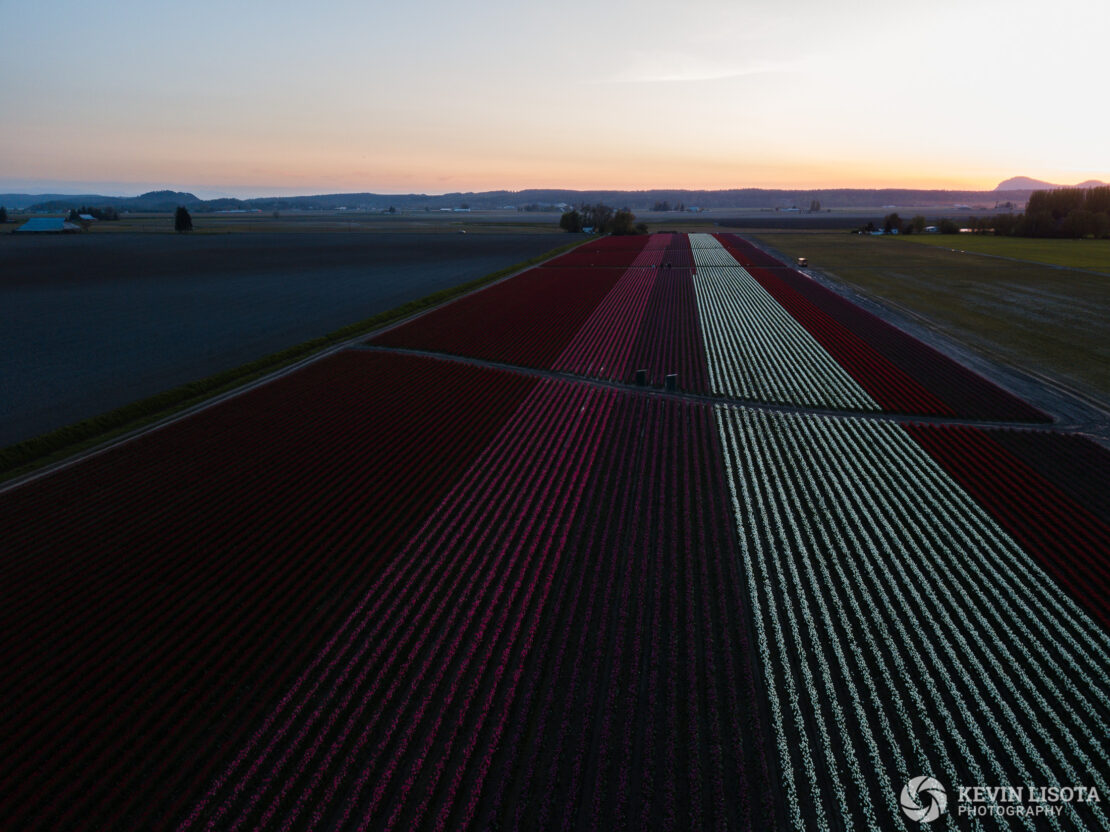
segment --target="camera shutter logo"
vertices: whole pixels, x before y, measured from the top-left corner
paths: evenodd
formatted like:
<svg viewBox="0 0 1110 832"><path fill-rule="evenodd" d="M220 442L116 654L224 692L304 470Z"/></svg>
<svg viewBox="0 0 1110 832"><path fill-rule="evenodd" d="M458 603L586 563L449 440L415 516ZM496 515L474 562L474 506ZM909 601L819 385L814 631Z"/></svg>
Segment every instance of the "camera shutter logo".
<svg viewBox="0 0 1110 832"><path fill-rule="evenodd" d="M944 787L934 778L927 776L919 776L911 779L901 791L900 805L908 818L924 823L930 823L944 814L947 808L947 796Z"/></svg>

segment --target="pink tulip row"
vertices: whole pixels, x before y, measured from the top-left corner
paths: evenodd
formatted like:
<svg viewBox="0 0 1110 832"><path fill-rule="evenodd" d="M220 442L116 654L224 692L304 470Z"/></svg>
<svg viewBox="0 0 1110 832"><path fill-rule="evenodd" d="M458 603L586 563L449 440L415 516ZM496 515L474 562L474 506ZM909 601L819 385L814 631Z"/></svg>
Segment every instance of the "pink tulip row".
<svg viewBox="0 0 1110 832"><path fill-rule="evenodd" d="M631 267L599 305L554 364L556 370L629 383L635 381L637 370L647 369L649 385L662 387L666 375L676 373L680 389L702 392L706 389L706 362L690 268L692 257L687 236L676 234L652 234Z"/></svg>
<svg viewBox="0 0 1110 832"><path fill-rule="evenodd" d="M411 668L426 643L427 637L439 626L455 629L460 610L467 614L466 622L474 620L475 608L448 607L441 603L443 599L488 590L491 565L485 559L477 561L469 572L462 570L455 573L454 582L444 591L441 580L439 591L432 591L426 586L416 588L413 598L424 601L414 620L427 620L428 615L432 616L431 622L420 628L406 626L413 618L411 610L404 610L392 621L394 629L390 643L396 645L384 667L376 667L374 685L387 677L393 682L382 698L387 702L402 700L377 747L379 751L399 729L403 729L402 744L410 740L415 722L401 723L400 714L410 705L418 684L428 675L435 653L430 653L413 678ZM463 546L471 551L471 557L484 549L485 537L491 530L487 526L476 539L474 530L459 527L475 508L476 494L468 489L460 491L454 511L445 511L439 522L425 531L428 546L445 546L438 539L443 535L448 549ZM330 784L321 804L326 806L347 778L349 767L356 757L349 753L341 757L338 771L329 771ZM349 726L362 724L363 729L355 744L355 749L364 746L377 725L378 712L371 712L369 721L361 722L362 706L348 720ZM521 424L508 425L501 440L496 446L511 454L519 441ZM470 479L504 476L487 452ZM432 687L441 682L447 667L446 662L436 668ZM365 786L369 768L356 781L355 795ZM362 696L361 705L378 699L373 688ZM425 559L429 554L422 546L413 554L416 559ZM437 618L447 611L454 617L444 625ZM478 577L484 574L487 582L477 590L473 589ZM380 800L386 791L379 785L373 796ZM342 817L349 819L353 806L349 802ZM400 665L399 670L387 675L384 670ZM466 576L470 582L460 588L459 582ZM336 749L346 740L345 734L337 742ZM386 776L396 767L396 756ZM417 633L419 637L413 642L407 638ZM366 680L364 674L357 680L360 684ZM458 650L457 638L452 649ZM427 707L427 699L420 705Z"/></svg>
<svg viewBox="0 0 1110 832"><path fill-rule="evenodd" d="M687 268L661 268L657 277L655 286L644 313L642 323L631 351L625 381L632 383L636 369L648 369L648 383L654 386L663 386L667 374L677 374L678 389L694 392L708 392L707 380L706 357L691 270ZM689 246L686 236L682 235L680 239L688 254Z"/></svg>
<svg viewBox="0 0 1110 832"><path fill-rule="evenodd" d="M693 257L686 234L660 234L638 237L603 237L540 267L465 297L373 339L374 345L448 353L632 383L638 370L647 369L649 385L661 387L667 374L677 374L679 389L706 392L707 369L691 272Z"/></svg>
<svg viewBox="0 0 1110 832"><path fill-rule="evenodd" d="M627 829L644 826L761 828L772 811L758 706L746 646L735 542L722 486L710 409L704 406L551 381L542 383L414 536L389 575L383 575L268 729L197 818L215 828L466 828L497 823L516 827Z"/></svg>
<svg viewBox="0 0 1110 832"><path fill-rule="evenodd" d="M0 739L2 781L20 801L2 800L4 828L24 828L33 814L36 823L63 828L152 828L183 811L234 756L354 606L353 600L389 568L413 529L474 459L536 382L516 375L426 359L351 351L337 356L3 496L0 509L5 555L1 585L7 708L21 716Z"/></svg>
<svg viewBox="0 0 1110 832"><path fill-rule="evenodd" d="M747 653L732 656L732 650L749 643L743 621L736 551L725 496L708 491L721 486L715 435L708 408L623 394L618 399L594 469L600 475L587 485L563 561L582 564L559 580L552 595L557 613L537 634L537 651L548 660L522 671L525 685L501 737L504 747L486 752L498 764L487 793L470 795L478 811L445 815L515 828L603 829L726 826L761 829L773 811L755 686ZM504 806L505 795L514 795L515 805ZM461 782L471 786L468 773L460 772Z"/></svg>
<svg viewBox="0 0 1110 832"><path fill-rule="evenodd" d="M574 337L553 365L556 370L610 380L624 380L629 373L630 354L656 280L657 271L654 265L644 266L638 265L628 269ZM661 258L661 252L646 252L639 259Z"/></svg>
<svg viewBox="0 0 1110 832"><path fill-rule="evenodd" d="M512 696L520 680L519 668L508 659L528 652L535 637L535 620L552 585L544 576L557 568L562 539L558 532L573 509L612 395L561 383L543 383L450 497L412 543L401 560L426 564L427 568L400 573L392 584L379 587L364 608L367 628L353 627L344 645L331 650L334 658L351 665L340 669L324 661L324 676L334 683L309 690L311 708L288 714L296 724L274 732L269 744L259 743L261 764L243 771L245 783L232 790L211 817L222 829L247 824L293 826L307 809L315 822L408 824L415 817L434 822L432 796L447 791L443 806L457 808L458 780L444 780L445 762L454 751L466 761L457 770L483 775L492 746L478 741L484 730L498 736L504 726L502 712L491 707L492 697Z"/></svg>

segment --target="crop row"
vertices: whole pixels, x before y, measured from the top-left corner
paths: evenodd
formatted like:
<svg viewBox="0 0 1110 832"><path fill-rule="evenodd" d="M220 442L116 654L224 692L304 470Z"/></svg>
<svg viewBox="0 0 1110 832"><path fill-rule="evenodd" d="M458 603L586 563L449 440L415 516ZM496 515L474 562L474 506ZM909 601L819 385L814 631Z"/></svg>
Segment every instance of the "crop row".
<svg viewBox="0 0 1110 832"><path fill-rule="evenodd" d="M1029 431L990 431L968 426L914 426L907 428L949 474L977 499L1015 540L1039 561L1040 566L1084 605L1094 617L1110 629L1110 565L1105 557L1110 550L1110 528L1097 504L1106 500L1105 483L1110 467L1110 455L1098 445L1081 437ZM1077 500L1022 457L1028 457L1049 474L1056 474L1080 492ZM1010 450L1002 443L1008 439L1018 453Z"/></svg>
<svg viewBox="0 0 1110 832"><path fill-rule="evenodd" d="M414 828L766 828L773 806L735 546L710 408L602 390L568 382L546 381L541 384L414 536L392 570L381 574L349 620L190 814L181 828L325 827Z"/></svg>
<svg viewBox="0 0 1110 832"><path fill-rule="evenodd" d="M642 235L623 237L605 237L579 247L548 262L545 266L550 267L606 267L627 268L635 264L637 257L651 238Z"/></svg>
<svg viewBox="0 0 1110 832"><path fill-rule="evenodd" d="M1104 519L1110 518L1110 452L1084 436L1050 432L1042 430L998 429L989 432L994 441L1019 458L1088 511Z"/></svg>
<svg viewBox="0 0 1110 832"><path fill-rule="evenodd" d="M554 369L592 377L633 383L639 370L647 370L647 383L657 387L662 386L667 375L676 374L678 388L695 392L706 392L706 373L695 294L689 268L675 267L672 262L689 262L690 254L686 236L675 234L652 234L631 265L554 364Z"/></svg>
<svg viewBox="0 0 1110 832"><path fill-rule="evenodd" d="M734 234L728 233L713 233L713 237L720 242L739 263L746 268L754 266L771 268L784 267L783 263L771 255L756 246Z"/></svg>
<svg viewBox="0 0 1110 832"><path fill-rule="evenodd" d="M627 269L594 311L554 363L552 369L609 380L622 380L627 374L634 340L641 327L644 315L656 283L657 262L640 263L640 261L662 258L660 251L642 253L637 260L638 265Z"/></svg>
<svg viewBox="0 0 1110 832"><path fill-rule="evenodd" d="M779 262L732 234L659 234L632 238L611 237L593 241L540 267L461 299L372 339L375 345L453 354L632 383L638 370L647 370L649 384L661 387L666 376L676 374L679 389L755 401L813 407L1006 420L1046 421L1049 417L952 360Z"/></svg>
<svg viewBox="0 0 1110 832"><path fill-rule="evenodd" d="M456 354L531 367L550 368L595 309L625 272L618 268L557 267L539 267L466 296L375 337L369 342L376 345Z"/></svg>
<svg viewBox="0 0 1110 832"><path fill-rule="evenodd" d="M728 256L722 247L712 248L710 235L693 235L699 244L693 251L698 264L694 282L709 369L710 388L715 393L735 398L816 407L861 410L878 410L876 403L793 317L734 261L732 268L708 264Z"/></svg>
<svg viewBox="0 0 1110 832"><path fill-rule="evenodd" d="M786 284L770 271L752 267L750 274L784 309L798 321L837 362L849 372L852 376L886 412L950 416L957 415L950 407L926 389L911 375L893 363L850 329Z"/></svg>
<svg viewBox="0 0 1110 832"><path fill-rule="evenodd" d="M701 330L695 293L689 268L665 268L658 271L655 285L632 349L625 381L632 384L636 370L644 369L648 370L648 383L657 386L664 385L666 375L676 374L678 388L694 392L707 392L706 356L701 341Z"/></svg>
<svg viewBox="0 0 1110 832"><path fill-rule="evenodd" d="M914 413L947 415L953 413L966 418L1012 421L1051 422L1047 415L968 368L795 270L782 267L781 263L735 235L718 233L718 238L764 287L791 310L823 344L830 345L844 339L844 333L852 333L851 341L863 341L881 362L878 376L855 361L846 364L869 391L892 410ZM821 310L815 317L812 309Z"/></svg>
<svg viewBox="0 0 1110 832"><path fill-rule="evenodd" d="M395 562L396 553L533 387L535 380L433 360L353 351L342 354L7 494L0 505L4 555L0 576L4 714L0 743L0 823L3 828L152 828L165 826L181 800L191 800L226 755L241 747L370 585Z"/></svg>
<svg viewBox="0 0 1110 832"><path fill-rule="evenodd" d="M766 413L720 406L717 411L761 664L765 675L790 823L794 828L910 828L898 805L896 784L927 772L947 783L1088 783L1104 790L1110 757L1105 741L1110 729L1110 639L899 425L877 421ZM1099 806L1068 807L1049 827L1107 827L1107 817Z"/></svg>

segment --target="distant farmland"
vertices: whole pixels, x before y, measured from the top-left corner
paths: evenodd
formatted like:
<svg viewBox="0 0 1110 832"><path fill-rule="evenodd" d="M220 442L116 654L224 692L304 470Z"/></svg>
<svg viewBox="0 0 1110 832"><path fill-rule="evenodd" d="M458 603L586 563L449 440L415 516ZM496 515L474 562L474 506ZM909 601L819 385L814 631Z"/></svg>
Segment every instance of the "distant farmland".
<svg viewBox="0 0 1110 832"><path fill-rule="evenodd" d="M731 234L667 234L598 240L112 450L0 491L0 622L4 701L0 737L0 827L64 829L573 829L918 830L927 811L949 814L936 829L1110 829L1104 802L1029 803L1027 815L964 817L960 786L1072 786L1110 796L1110 453L1035 407Z"/></svg>
<svg viewBox="0 0 1110 832"><path fill-rule="evenodd" d="M253 360L442 289L463 283L549 250L566 241L544 233L437 233L305 234L164 235L96 235L29 239L6 235L0 239L0 446L7 445Z"/></svg>

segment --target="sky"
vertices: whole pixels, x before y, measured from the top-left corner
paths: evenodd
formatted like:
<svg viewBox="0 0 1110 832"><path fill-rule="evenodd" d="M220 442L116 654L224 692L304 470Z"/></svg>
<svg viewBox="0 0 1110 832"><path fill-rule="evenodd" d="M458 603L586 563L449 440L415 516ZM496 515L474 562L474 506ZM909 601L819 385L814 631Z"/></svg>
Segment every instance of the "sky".
<svg viewBox="0 0 1110 832"><path fill-rule="evenodd" d="M1110 178L1110 111L1105 98L1105 38L1110 29L1110 4L1103 0L930 0L926 3L867 3L854 0L747 0L502 2L297 0L99 0L0 0L0 191L131 194L162 188L188 190L202 197L356 192L439 193L525 188L652 189L881 187L987 189L1016 174L1062 184Z"/></svg>

